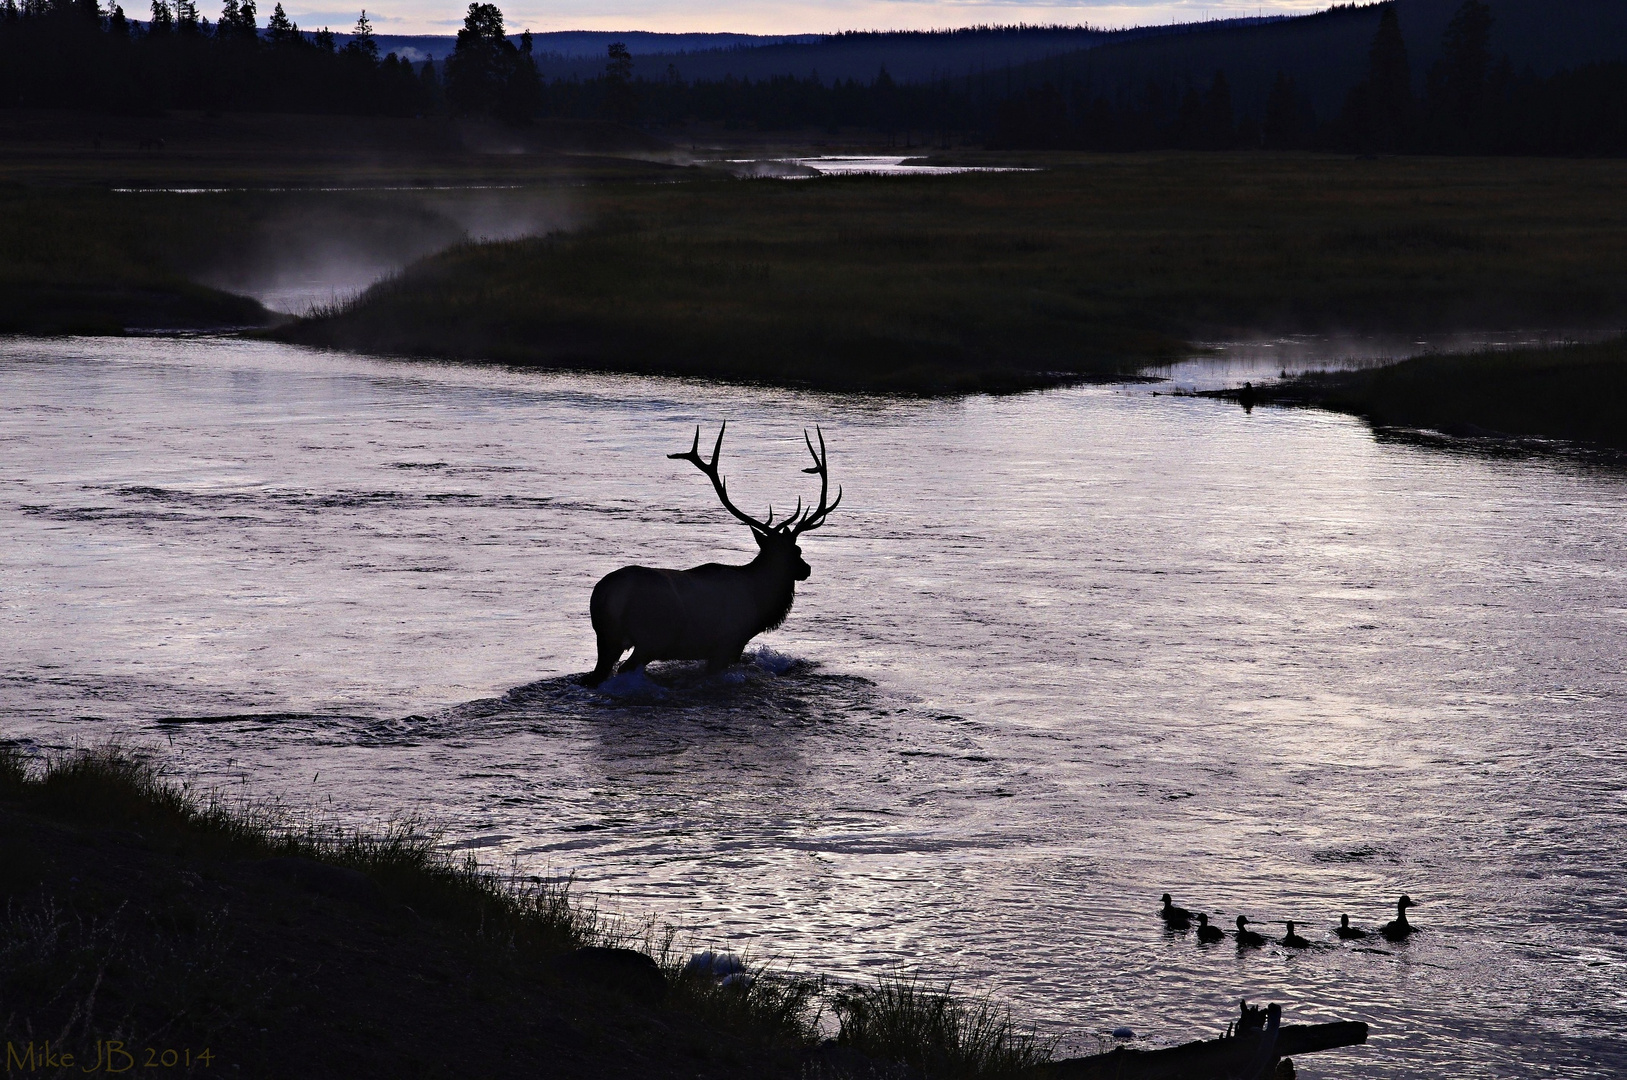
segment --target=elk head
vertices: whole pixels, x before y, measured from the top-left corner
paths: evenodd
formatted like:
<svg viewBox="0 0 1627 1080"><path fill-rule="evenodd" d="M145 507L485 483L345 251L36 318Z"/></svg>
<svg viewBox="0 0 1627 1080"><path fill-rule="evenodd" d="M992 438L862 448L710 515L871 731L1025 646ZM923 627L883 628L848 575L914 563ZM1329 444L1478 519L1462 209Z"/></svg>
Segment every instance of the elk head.
<svg viewBox="0 0 1627 1080"><path fill-rule="evenodd" d="M704 461L699 452L700 429L698 424L690 452L668 454L669 459L689 461L710 479L723 507L734 517L750 528L764 558L791 562L793 580L804 581L811 575L811 569L803 559L797 540L802 533L818 528L841 501L842 490L839 485L836 501L828 503L828 458L821 429L816 425L819 448L815 450L812 438L804 431L805 442L814 463L802 472L820 476L821 485L818 506L804 511L800 496L791 515L776 525L774 510L770 504L767 518L760 521L743 512L731 502L718 465L726 422L720 428L710 461Z"/></svg>

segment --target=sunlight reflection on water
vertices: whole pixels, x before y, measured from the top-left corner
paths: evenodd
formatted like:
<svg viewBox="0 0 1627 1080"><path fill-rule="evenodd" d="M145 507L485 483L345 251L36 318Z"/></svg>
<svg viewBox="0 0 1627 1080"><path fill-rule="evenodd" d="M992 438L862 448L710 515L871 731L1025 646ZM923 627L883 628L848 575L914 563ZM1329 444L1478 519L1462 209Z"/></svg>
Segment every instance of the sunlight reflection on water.
<svg viewBox="0 0 1627 1080"><path fill-rule="evenodd" d="M1219 1030L1241 997L1287 1001L1289 1020L1366 1019L1375 1026L1371 1047L1299 1061L1301 1076L1609 1076L1627 1068L1627 746L1623 736L1626 484L1620 472L1562 459L1495 459L1377 439L1351 418L1151 395L1149 386L1098 386L1022 396L923 402L394 362L230 340L10 340L0 343L0 639L11 662L0 682L7 734L56 747L122 734L201 776L361 822L422 811L482 858L565 874L626 912L657 911L708 939L839 977L903 966L997 993L1050 1031L1084 1038L1124 1023L1160 1042ZM690 468L663 456L726 417L729 489L748 506L801 493L801 426L823 423L843 508L803 545L814 572L767 654L720 680L680 667L656 671L654 692L590 694L569 677L592 664L585 600L596 577L626 561L668 566L748 556L749 541ZM1164 934L1154 913L1163 890L1225 922L1243 911L1273 934L1290 917L1324 949L1249 955ZM1372 953L1336 946L1327 930L1342 910L1371 927L1403 890L1422 900L1417 941Z"/></svg>

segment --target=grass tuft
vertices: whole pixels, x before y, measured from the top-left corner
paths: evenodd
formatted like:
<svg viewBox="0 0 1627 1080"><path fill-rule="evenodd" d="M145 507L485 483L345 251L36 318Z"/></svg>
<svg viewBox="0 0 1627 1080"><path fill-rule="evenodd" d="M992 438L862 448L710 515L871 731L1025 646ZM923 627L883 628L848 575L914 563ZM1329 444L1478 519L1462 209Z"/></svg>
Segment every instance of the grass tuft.
<svg viewBox="0 0 1627 1080"><path fill-rule="evenodd" d="M953 995L947 986L937 990L910 976L894 975L881 978L874 986L849 988L835 995L832 1002L840 1024L837 1042L874 1059L900 1061L934 1080L960 1080L1016 1076L1050 1060L1054 1044L1016 1026L1009 1011L985 999L966 1000Z"/></svg>

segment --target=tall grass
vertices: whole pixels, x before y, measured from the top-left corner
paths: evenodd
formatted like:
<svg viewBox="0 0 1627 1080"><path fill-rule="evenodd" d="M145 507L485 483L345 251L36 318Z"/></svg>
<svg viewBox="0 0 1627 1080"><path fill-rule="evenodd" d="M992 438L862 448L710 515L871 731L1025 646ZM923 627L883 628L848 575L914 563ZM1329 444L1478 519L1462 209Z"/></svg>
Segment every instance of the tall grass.
<svg viewBox="0 0 1627 1080"><path fill-rule="evenodd" d="M687 969L688 953L671 927L607 916L572 892L571 884L494 871L448 853L436 832L410 820L370 832L297 821L283 807L194 790L169 779L156 759L115 745L33 759L14 746L0 744L0 807L93 827L135 831L173 850L233 858L295 857L362 871L393 901L507 954L540 958L589 945L640 948L655 959L668 979L667 1006L705 1025L772 1046L811 1048L820 1042L826 1017L835 1015L838 1043L880 1064L901 1063L932 1080L1010 1077L1049 1058L1050 1045L1017 1027L1008 1011L985 1000L968 1000L900 975L861 987L780 972L760 963L727 983ZM244 973L226 916L174 909L173 918L190 920L183 933L152 933L155 907L131 921L127 899L96 913L51 896L10 888L0 921L0 1028L6 1036L58 1042L130 1035L151 1039L184 1018L190 1030L226 1027L254 1013L269 989ZM35 1031L5 1005L6 999L32 1003L32 1014L56 1017L50 1031ZM145 910L157 897L144 894L134 898ZM26 861L26 849L5 854Z"/></svg>
<svg viewBox="0 0 1627 1080"><path fill-rule="evenodd" d="M985 999L964 999L953 994L948 987L934 988L906 975L883 976L874 986L849 987L835 994L832 1001L840 1024L837 1042L873 1058L902 1062L927 1076L949 1080L1018 1076L1050 1060L1054 1044L1018 1027L1007 1009Z"/></svg>

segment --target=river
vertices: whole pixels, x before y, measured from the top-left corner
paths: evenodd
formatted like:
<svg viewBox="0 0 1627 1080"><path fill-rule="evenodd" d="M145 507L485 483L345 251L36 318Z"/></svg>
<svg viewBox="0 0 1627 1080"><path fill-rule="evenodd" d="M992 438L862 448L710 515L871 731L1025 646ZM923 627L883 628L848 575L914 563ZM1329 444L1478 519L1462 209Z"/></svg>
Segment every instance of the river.
<svg viewBox="0 0 1627 1080"><path fill-rule="evenodd" d="M1154 1045L1219 1031L1242 998L1284 1001L1288 1021L1368 1020L1370 1046L1300 1060L1304 1077L1606 1077L1627 1071L1627 557L1627 473L1577 456L1520 457L1373 434L1361 421L1311 410L1253 410L1131 383L946 401L895 401L663 380L545 374L382 360L225 339L0 339L0 724L36 749L119 740L156 750L183 775L353 825L420 813L491 865L565 876L612 910L674 921L692 940L844 979L901 969L994 996L1078 1053L1121 1024ZM821 423L843 505L802 547L813 570L790 617L741 668L715 680L672 668L616 696L577 687L593 656L586 597L598 576L626 562L679 566L749 558L751 544L692 467L665 457L727 418L723 466L737 502L756 510L813 494L800 432ZM1162 891L1228 925L1241 912L1272 936L1293 918L1319 948L1247 952L1164 933L1156 912ZM1422 932L1404 946L1340 946L1328 931L1342 912L1372 928L1405 891Z"/></svg>

